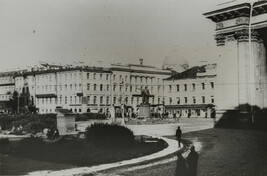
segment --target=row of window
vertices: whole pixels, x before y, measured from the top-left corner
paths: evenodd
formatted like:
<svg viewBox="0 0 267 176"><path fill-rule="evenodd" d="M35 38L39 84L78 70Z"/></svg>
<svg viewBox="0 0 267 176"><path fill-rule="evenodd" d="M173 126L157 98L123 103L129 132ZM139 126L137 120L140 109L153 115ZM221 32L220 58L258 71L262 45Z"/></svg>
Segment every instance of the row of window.
<svg viewBox="0 0 267 176"><path fill-rule="evenodd" d="M37 98L37 103L38 105L51 104L81 104L83 100L82 97L74 96L66 97L68 96L63 97L61 96L58 98ZM85 102L88 104L110 104L110 96L105 96L107 97L101 96L87 96L84 101ZM138 104L142 101L141 99L143 98L139 97L123 97L125 98L114 96L113 99L113 104L121 103L130 104L128 103L134 104L134 101L138 102L136 103ZM150 99L150 103L155 104L155 103L160 104L161 104L163 99L160 98L159 97L157 102L155 102L155 98L154 97Z"/></svg>
<svg viewBox="0 0 267 176"><path fill-rule="evenodd" d="M201 89L204 90L205 90L207 85L205 83L201 83ZM186 91L188 91L188 84L184 84L183 86L183 90ZM192 91L195 91L196 89L196 84L194 83L191 84L192 88ZM181 87L181 85L177 84L176 87L176 91L179 92ZM214 82L210 82L210 88L213 89L214 89ZM170 85L169 86L169 92L172 92L172 87L174 86Z"/></svg>
<svg viewBox="0 0 267 176"><path fill-rule="evenodd" d="M201 102L197 102L196 97L193 96L192 99L192 103L194 104L201 103L205 103L203 104L208 103L212 103L212 105L215 101L214 100L214 96L211 96L210 98L210 102L207 102L206 98L205 96L201 96ZM179 105L180 103L181 105L181 101L182 101L180 97L178 97L175 99L178 100L174 103ZM186 104L188 103L188 97L183 97L183 103ZM173 101L173 98L169 98L169 102L168 102L171 106L174 102Z"/></svg>

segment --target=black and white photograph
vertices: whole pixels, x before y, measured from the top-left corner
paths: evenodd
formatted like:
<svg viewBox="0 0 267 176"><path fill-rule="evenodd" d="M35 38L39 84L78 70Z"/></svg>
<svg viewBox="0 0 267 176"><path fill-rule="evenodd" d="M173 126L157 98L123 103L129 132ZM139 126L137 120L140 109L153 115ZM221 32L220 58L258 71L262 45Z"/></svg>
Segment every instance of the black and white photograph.
<svg viewBox="0 0 267 176"><path fill-rule="evenodd" d="M67 0L0 0L0 175L47 176L267 176L267 0Z"/></svg>

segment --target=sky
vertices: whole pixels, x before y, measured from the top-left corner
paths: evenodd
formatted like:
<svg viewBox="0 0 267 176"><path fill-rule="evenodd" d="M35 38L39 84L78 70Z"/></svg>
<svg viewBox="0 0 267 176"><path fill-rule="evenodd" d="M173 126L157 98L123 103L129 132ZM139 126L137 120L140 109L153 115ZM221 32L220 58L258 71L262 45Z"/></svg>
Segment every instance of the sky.
<svg viewBox="0 0 267 176"><path fill-rule="evenodd" d="M0 71L7 71L30 66L39 65L40 61L52 64L71 64L75 62L83 62L88 65L103 66L110 63L137 64L139 59L143 57L145 65L154 65L159 67L163 64L178 64L188 63L192 65L205 61L215 63L218 58L218 54L214 37L215 24L203 16L203 13L213 10L216 5L226 1L224 0L121 0L0 0Z"/></svg>

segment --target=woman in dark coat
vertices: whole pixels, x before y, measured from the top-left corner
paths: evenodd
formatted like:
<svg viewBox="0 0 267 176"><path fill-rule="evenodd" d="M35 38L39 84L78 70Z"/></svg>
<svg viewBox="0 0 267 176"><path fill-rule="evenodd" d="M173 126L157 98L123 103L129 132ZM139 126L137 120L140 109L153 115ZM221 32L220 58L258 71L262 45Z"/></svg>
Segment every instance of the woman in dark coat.
<svg viewBox="0 0 267 176"><path fill-rule="evenodd" d="M187 172L186 161L184 157L183 157L181 153L178 153L177 156L178 157L177 160L177 164L175 176L187 176Z"/></svg>

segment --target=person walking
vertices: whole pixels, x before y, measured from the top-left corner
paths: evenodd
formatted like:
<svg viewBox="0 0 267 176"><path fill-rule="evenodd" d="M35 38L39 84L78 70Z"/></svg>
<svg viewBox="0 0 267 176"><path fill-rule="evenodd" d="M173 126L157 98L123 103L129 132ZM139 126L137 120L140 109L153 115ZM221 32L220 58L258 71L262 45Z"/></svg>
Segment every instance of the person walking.
<svg viewBox="0 0 267 176"><path fill-rule="evenodd" d="M180 152L177 154L177 165L176 169L175 176L187 176L187 172L186 161L185 159Z"/></svg>
<svg viewBox="0 0 267 176"><path fill-rule="evenodd" d="M196 176L197 172L197 166L199 154L195 151L195 147L193 146L191 146L190 150L190 154L189 152L187 159L188 173L189 176Z"/></svg>
<svg viewBox="0 0 267 176"><path fill-rule="evenodd" d="M180 128L180 127L179 125L176 131L176 136L178 143L179 148L180 147L181 139L182 132Z"/></svg>

